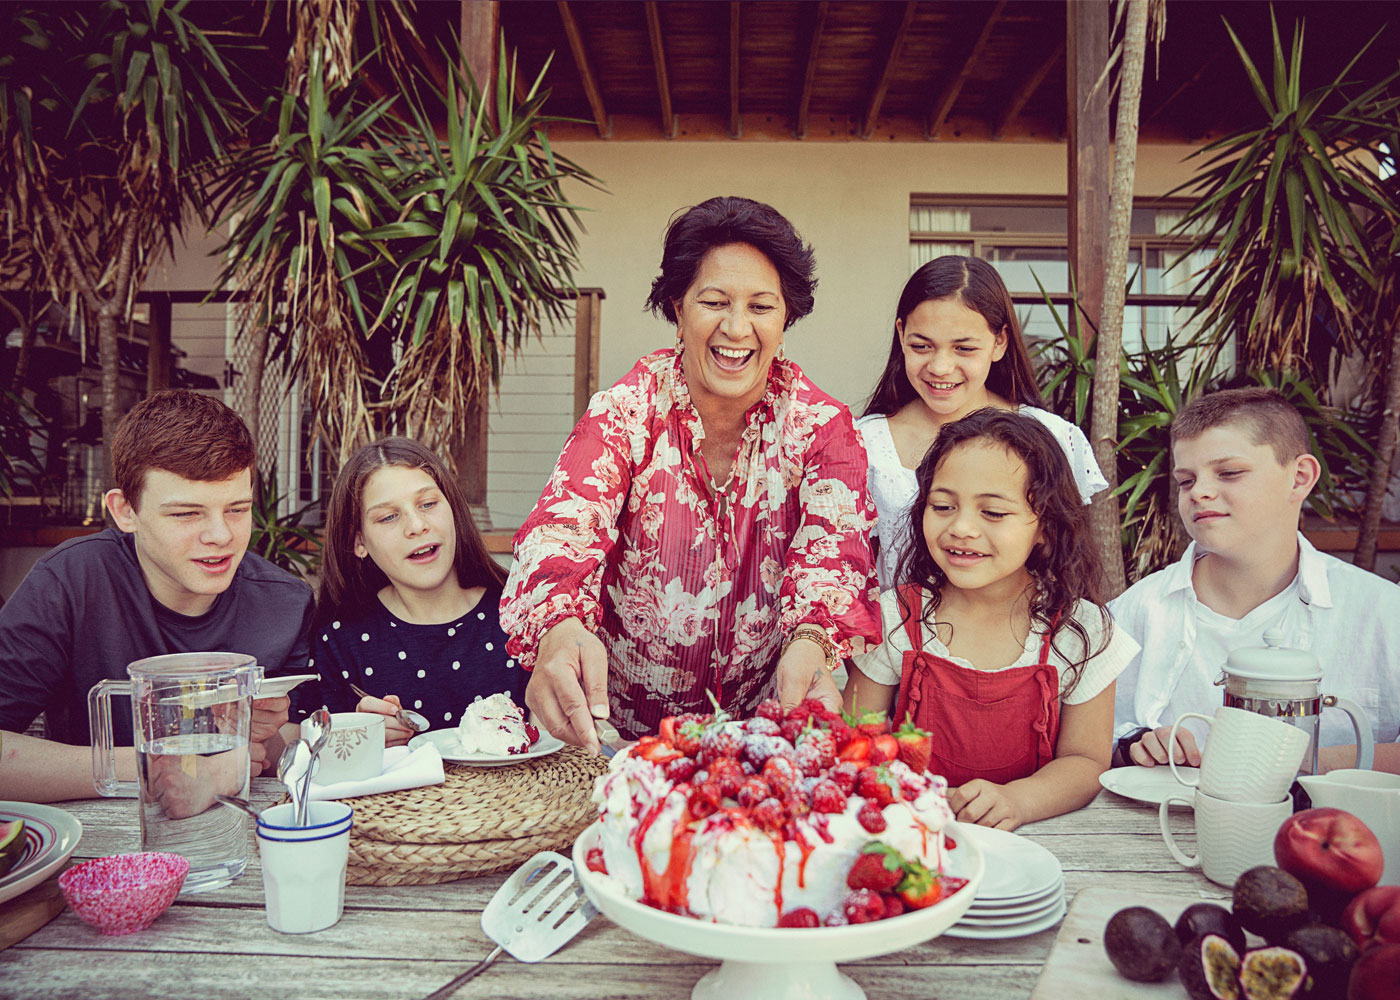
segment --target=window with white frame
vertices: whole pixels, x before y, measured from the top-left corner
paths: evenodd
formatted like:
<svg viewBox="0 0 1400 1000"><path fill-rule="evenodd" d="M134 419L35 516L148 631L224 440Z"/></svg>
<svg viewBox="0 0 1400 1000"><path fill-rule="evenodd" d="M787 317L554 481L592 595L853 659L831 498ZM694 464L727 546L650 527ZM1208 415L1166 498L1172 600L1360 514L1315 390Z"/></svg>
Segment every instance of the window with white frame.
<svg viewBox="0 0 1400 1000"><path fill-rule="evenodd" d="M914 196L910 210L910 271L945 253L978 256L993 264L1008 286L1024 333L1029 338L1054 338L1059 328L1044 301L1041 286L1047 292L1063 320L1068 320L1070 289L1065 198L1011 198ZM1182 205L1157 201L1136 206L1132 214L1128 268L1129 287L1125 305L1123 341L1126 350L1163 346L1169 332L1178 343L1192 333L1190 292L1202 267L1211 259L1211 251L1183 255L1189 241L1171 233L1185 211Z"/></svg>

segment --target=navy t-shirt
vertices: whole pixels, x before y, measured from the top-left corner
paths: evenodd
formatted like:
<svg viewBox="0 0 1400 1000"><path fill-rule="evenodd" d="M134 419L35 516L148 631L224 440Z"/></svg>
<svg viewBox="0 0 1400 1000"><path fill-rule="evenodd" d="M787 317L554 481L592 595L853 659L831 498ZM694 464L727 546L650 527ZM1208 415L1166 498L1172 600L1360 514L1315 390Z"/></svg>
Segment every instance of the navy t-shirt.
<svg viewBox="0 0 1400 1000"><path fill-rule="evenodd" d="M306 683L294 690L292 718L298 719L324 704L333 711L353 711L360 698L348 688L352 681L373 696L397 695L403 706L423 713L435 729L456 725L467 705L477 697L506 691L521 707L529 675L506 652L506 639L499 622L500 587L490 587L468 614L447 623L427 625L408 623L390 613L376 598L361 614L327 622L313 632L312 667L321 677L320 684Z"/></svg>
<svg viewBox="0 0 1400 1000"><path fill-rule="evenodd" d="M133 536L113 528L67 541L43 556L0 610L0 728L23 732L41 711L45 712L50 739L77 745L89 743L87 696L90 688L103 679L127 679L126 666L136 660L169 653L223 651L253 655L269 675L305 672L314 602L310 586L251 552L244 555L229 586L203 615L185 616L161 605L148 590L136 556ZM132 746L131 713L125 698L113 699L114 743L119 746Z"/></svg>

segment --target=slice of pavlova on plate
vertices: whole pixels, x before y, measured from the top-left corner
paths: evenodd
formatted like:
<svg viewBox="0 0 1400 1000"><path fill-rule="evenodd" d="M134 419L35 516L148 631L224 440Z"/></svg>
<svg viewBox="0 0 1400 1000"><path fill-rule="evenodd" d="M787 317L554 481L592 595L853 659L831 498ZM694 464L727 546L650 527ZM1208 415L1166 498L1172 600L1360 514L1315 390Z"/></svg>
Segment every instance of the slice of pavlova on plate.
<svg viewBox="0 0 1400 1000"><path fill-rule="evenodd" d="M524 711L515 704L506 691L486 697L478 697L465 709L457 728L457 734L462 754L469 755L502 756L524 754L539 737L538 728L526 721Z"/></svg>

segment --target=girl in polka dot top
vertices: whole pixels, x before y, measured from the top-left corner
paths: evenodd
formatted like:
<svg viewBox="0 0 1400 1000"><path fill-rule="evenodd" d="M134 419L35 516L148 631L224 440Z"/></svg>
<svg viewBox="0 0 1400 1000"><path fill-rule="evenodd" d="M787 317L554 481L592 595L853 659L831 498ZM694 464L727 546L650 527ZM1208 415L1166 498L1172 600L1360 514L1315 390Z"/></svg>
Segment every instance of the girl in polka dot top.
<svg viewBox="0 0 1400 1000"><path fill-rule="evenodd" d="M458 485L437 456L418 442L394 436L363 447L349 459L336 480L326 514L324 564L312 648L312 666L319 674L320 684L304 684L295 694L298 715L325 704L334 711L363 711L386 715L386 744L399 745L415 735L393 718L397 708L409 707L426 716L435 728L452 726L474 698L504 691L521 705L528 676L507 654L498 615L504 573L487 552ZM384 697L358 698L350 688L351 683Z"/></svg>

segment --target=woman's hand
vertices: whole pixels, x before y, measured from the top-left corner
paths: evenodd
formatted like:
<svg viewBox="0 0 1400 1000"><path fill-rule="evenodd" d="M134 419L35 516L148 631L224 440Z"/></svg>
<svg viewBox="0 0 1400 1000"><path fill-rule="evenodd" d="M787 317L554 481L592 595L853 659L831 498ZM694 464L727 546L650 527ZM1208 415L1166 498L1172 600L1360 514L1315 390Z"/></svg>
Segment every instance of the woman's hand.
<svg viewBox="0 0 1400 1000"><path fill-rule="evenodd" d="M800 637L789 644L779 661L776 669L777 697L784 710L790 709L806 698L815 698L832 711L839 712L842 707L842 697L826 664L825 650L813 640Z"/></svg>
<svg viewBox="0 0 1400 1000"><path fill-rule="evenodd" d="M1005 786L982 779L974 779L950 791L948 800L957 820L1009 831L1017 828L1025 821L1021 813L1020 804Z"/></svg>
<svg viewBox="0 0 1400 1000"><path fill-rule="evenodd" d="M575 617L559 623L546 632L540 640L536 662L526 689L526 704L543 728L562 741L598 753L599 747L593 719L608 717L607 660L604 644Z"/></svg>
<svg viewBox="0 0 1400 1000"><path fill-rule="evenodd" d="M402 707L399 696L390 694L381 699L373 697L362 697L354 710L360 712L378 714L385 716L385 747L405 745L412 736L416 735L415 731L406 727L396 719L396 714Z"/></svg>

